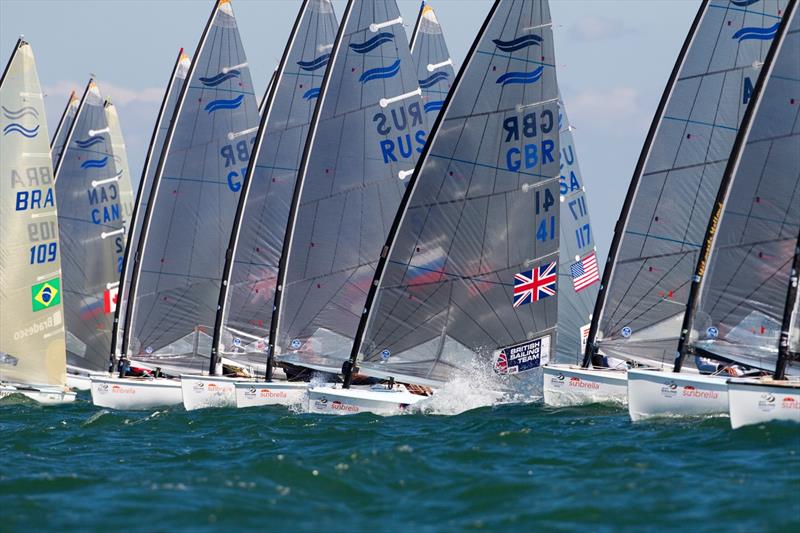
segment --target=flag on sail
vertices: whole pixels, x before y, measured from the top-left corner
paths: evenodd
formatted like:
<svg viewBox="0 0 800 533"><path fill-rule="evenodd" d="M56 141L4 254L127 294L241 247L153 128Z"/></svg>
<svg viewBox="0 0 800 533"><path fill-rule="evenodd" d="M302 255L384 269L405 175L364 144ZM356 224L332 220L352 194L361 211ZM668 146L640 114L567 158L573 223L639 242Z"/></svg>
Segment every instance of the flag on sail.
<svg viewBox="0 0 800 533"><path fill-rule="evenodd" d="M31 289L32 297L32 311L38 311L43 310L58 305L61 301L60 282L59 278L54 278L47 281L33 285Z"/></svg>
<svg viewBox="0 0 800 533"><path fill-rule="evenodd" d="M595 251L582 258L576 262L571 264L570 267L574 290L578 292L599 281L599 271Z"/></svg>
<svg viewBox="0 0 800 533"><path fill-rule="evenodd" d="M557 276L556 270L557 262L550 262L529 271L519 273L515 275L514 284L514 307L532 303L556 294Z"/></svg>
<svg viewBox="0 0 800 533"><path fill-rule="evenodd" d="M118 294L118 286L111 289L107 289L104 293L104 313L111 313L115 311L117 306Z"/></svg>

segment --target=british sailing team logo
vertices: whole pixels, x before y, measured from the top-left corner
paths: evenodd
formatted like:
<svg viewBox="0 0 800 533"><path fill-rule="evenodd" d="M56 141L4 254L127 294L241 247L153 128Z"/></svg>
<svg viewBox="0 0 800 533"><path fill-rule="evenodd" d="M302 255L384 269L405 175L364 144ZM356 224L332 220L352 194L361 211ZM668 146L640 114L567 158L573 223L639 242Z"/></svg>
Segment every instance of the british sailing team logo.
<svg viewBox="0 0 800 533"><path fill-rule="evenodd" d="M60 303L61 299L60 294L60 279L57 277L50 280L31 286L32 302L32 310L34 312L50 308Z"/></svg>

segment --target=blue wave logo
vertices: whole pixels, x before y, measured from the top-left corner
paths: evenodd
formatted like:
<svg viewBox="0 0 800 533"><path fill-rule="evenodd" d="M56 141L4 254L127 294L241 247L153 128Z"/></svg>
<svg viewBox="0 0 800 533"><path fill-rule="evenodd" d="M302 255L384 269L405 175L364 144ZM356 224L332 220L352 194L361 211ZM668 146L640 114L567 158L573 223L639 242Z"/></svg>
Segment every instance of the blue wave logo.
<svg viewBox="0 0 800 533"><path fill-rule="evenodd" d="M27 116L31 116L38 120L38 111L34 107L30 106L25 106L17 110L8 109L4 106L2 106L3 113L6 118L13 120L19 120Z"/></svg>
<svg viewBox="0 0 800 533"><path fill-rule="evenodd" d="M444 80L448 79L449 75L446 71L440 71L435 73L429 77L423 80L418 80L420 87L425 89L431 87L437 83Z"/></svg>
<svg viewBox="0 0 800 533"><path fill-rule="evenodd" d="M509 72L502 75L495 82L504 86L514 84L529 84L534 83L540 80L543 72L543 66L540 66L531 72Z"/></svg>
<svg viewBox="0 0 800 533"><path fill-rule="evenodd" d="M303 98L306 100L311 100L316 98L319 97L320 93L320 88L312 88L304 93Z"/></svg>
<svg viewBox="0 0 800 533"><path fill-rule="evenodd" d="M731 3L739 7L744 7L752 5L760 1L761 0L731 0Z"/></svg>
<svg viewBox="0 0 800 533"><path fill-rule="evenodd" d="M387 32L383 32L376 35L370 39L362 43L352 43L348 46L356 52L356 53L363 54L367 53L371 51L385 43L390 42L394 40L394 34Z"/></svg>
<svg viewBox="0 0 800 533"><path fill-rule="evenodd" d="M234 78L238 78L241 73L239 70L234 69L227 72L228 73L221 72L211 77L200 77L199 80L205 85L209 87L215 87L228 80Z"/></svg>
<svg viewBox="0 0 800 533"><path fill-rule="evenodd" d="M85 169L94 168L103 168L107 165L109 157L107 156L102 159L91 160L87 160L81 164L81 168Z"/></svg>
<svg viewBox="0 0 800 533"><path fill-rule="evenodd" d="M401 60L397 59L393 64L387 67L381 67L365 70L359 78L363 85L372 80L379 79L384 79L391 78L397 75L400 69Z"/></svg>
<svg viewBox="0 0 800 533"><path fill-rule="evenodd" d="M331 53L326 53L310 61L296 61L300 68L306 71L314 71L319 69L327 65L329 61Z"/></svg>
<svg viewBox="0 0 800 533"><path fill-rule="evenodd" d="M494 39L493 41L500 50L506 52L513 52L534 45L541 45L543 39L539 35L530 35L522 36L509 41L505 41L498 39Z"/></svg>
<svg viewBox="0 0 800 533"><path fill-rule="evenodd" d="M3 132L4 135L7 135L11 133L17 133L27 138L35 138L38 134L39 127L38 123L35 127L29 129L18 123L13 123L13 122L4 127Z"/></svg>
<svg viewBox="0 0 800 533"><path fill-rule="evenodd" d="M736 39L740 42L747 40L769 40L774 38L780 26L780 22L776 22L771 28L751 27L746 27L735 32L732 38Z"/></svg>
<svg viewBox="0 0 800 533"><path fill-rule="evenodd" d="M95 145L96 144L101 143L105 140L101 137L90 137L89 139L83 140L76 140L75 142L80 148L85 149Z"/></svg>
<svg viewBox="0 0 800 533"><path fill-rule="evenodd" d="M244 95L239 95L238 97L229 100L223 99L214 100L208 103L204 108L209 114L213 112L217 111L221 109L236 109L240 107L244 99Z"/></svg>
<svg viewBox="0 0 800 533"><path fill-rule="evenodd" d="M438 101L430 101L424 104L424 110L426 113L434 111L438 111L442 109L444 103L443 99Z"/></svg>

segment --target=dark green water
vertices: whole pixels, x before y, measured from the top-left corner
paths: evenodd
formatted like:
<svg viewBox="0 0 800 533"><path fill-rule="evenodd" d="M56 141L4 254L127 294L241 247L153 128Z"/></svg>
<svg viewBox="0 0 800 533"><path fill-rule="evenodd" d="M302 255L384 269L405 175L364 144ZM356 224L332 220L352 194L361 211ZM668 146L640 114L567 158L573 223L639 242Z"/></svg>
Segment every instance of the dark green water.
<svg viewBox="0 0 800 533"><path fill-rule="evenodd" d="M726 418L630 423L626 412L608 407L550 409L535 405L480 408L454 416L412 415L383 418L367 415L332 417L291 413L284 408L185 412L182 408L151 412L111 412L98 410L83 397L75 405L45 408L27 403L0 404L0 531L85 530L115 529L133 531L226 530L439 531L471 530L544 531L678 530L687 531L800 531L800 426L775 424L732 431Z"/></svg>

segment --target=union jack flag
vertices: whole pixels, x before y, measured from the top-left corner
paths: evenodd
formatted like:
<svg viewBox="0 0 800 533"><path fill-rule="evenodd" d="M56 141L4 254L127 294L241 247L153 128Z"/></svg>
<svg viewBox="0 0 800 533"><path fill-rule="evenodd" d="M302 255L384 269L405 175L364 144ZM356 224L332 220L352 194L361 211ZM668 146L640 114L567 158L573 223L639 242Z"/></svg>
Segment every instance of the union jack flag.
<svg viewBox="0 0 800 533"><path fill-rule="evenodd" d="M556 294L557 271L556 273L557 261L550 263L544 264L532 270L515 274L514 287L514 301L513 306L516 307L538 301L542 299Z"/></svg>
<svg viewBox="0 0 800 533"><path fill-rule="evenodd" d="M578 292L593 284L599 280L599 271L595 252L594 251L589 254L578 261L570 265L571 274L573 283L574 290Z"/></svg>

